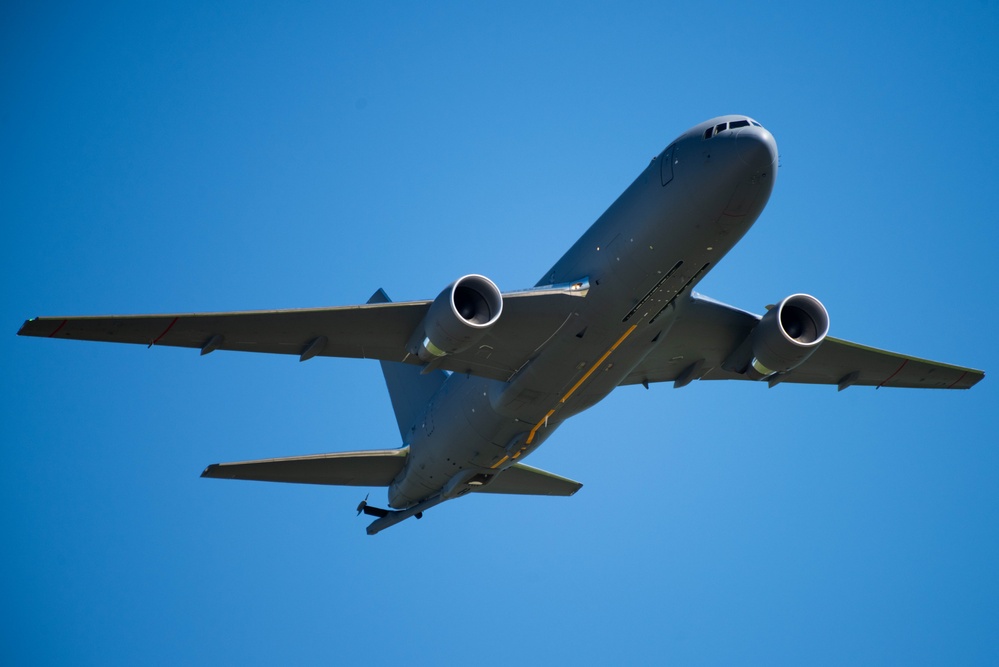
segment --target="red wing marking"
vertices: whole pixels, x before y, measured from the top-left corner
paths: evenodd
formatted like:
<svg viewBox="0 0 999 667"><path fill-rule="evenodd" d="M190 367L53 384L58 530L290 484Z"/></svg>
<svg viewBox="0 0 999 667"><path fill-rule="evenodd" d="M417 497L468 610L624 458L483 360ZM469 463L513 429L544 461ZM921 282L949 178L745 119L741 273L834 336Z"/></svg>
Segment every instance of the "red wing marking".
<svg viewBox="0 0 999 667"><path fill-rule="evenodd" d="M66 325L67 321L65 318L60 324L48 337L53 337Z"/></svg>
<svg viewBox="0 0 999 667"><path fill-rule="evenodd" d="M887 378L878 385L877 390L884 386L902 370L908 362L910 360L905 359L895 372L893 373Z"/></svg>
<svg viewBox="0 0 999 667"><path fill-rule="evenodd" d="M149 344L149 347L153 346L161 340L169 331L176 323L179 319L179 317L175 317L172 321L160 335L154 340Z"/></svg>
<svg viewBox="0 0 999 667"><path fill-rule="evenodd" d="M953 388L956 385L967 375L967 371L964 371L952 384L947 387L949 389Z"/></svg>

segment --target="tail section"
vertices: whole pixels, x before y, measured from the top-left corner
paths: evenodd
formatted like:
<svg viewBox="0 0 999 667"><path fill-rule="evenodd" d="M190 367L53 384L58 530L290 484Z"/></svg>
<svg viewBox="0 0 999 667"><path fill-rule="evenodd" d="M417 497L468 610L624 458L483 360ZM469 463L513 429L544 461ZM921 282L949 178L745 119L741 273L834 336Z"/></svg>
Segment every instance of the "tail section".
<svg viewBox="0 0 999 667"><path fill-rule="evenodd" d="M382 361L381 365L401 435L405 446L399 449L347 452L209 465L201 475L205 477L331 485L368 486L389 486L404 472L409 454L409 435L421 415L448 378L448 374L440 370L425 372L421 367L395 362ZM367 533L373 535L410 517L421 518L425 510L470 491L489 493L571 496L582 486L579 482L518 463L500 471L489 469L461 471L439 492L403 509L384 509L368 505L367 497L357 506L357 511L376 518L367 528ZM367 303L387 303L391 300L380 288Z"/></svg>
<svg viewBox="0 0 999 667"><path fill-rule="evenodd" d="M205 478L238 479L275 482L354 486L389 486L404 467L408 456L408 448L390 450L376 450L314 455L231 463L212 464L205 469L201 476Z"/></svg>
<svg viewBox="0 0 999 667"><path fill-rule="evenodd" d="M444 371L436 370L424 374L420 367L408 364L382 361L381 366L393 407L401 436L404 442L408 440L409 433L423 410L447 379L448 375ZM368 303L387 303L391 301L384 290L380 289L368 300Z"/></svg>
<svg viewBox="0 0 999 667"><path fill-rule="evenodd" d="M491 481L479 487L473 487L473 491L484 493L530 495L563 496L572 496L582 487L581 483L568 478L520 463L516 463L498 475Z"/></svg>

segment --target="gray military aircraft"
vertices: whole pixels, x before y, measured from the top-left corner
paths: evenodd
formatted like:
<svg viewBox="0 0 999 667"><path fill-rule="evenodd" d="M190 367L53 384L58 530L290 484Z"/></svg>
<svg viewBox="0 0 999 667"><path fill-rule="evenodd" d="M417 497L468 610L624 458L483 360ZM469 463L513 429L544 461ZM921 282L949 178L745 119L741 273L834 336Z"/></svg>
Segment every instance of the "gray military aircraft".
<svg viewBox="0 0 999 667"><path fill-rule="evenodd" d="M544 442L564 420L599 402L617 386L671 381L678 389L695 380L742 380L836 385L840 391L852 385L968 389L985 376L981 371L914 358L829 337L829 315L818 299L805 294L788 295L761 317L694 293L693 288L745 234L768 202L777 173L777 145L771 133L750 117L730 114L698 124L673 141L531 289L503 293L484 275L466 275L456 280L431 301L392 303L381 289L364 305L329 308L194 314L34 318L23 323L19 335L198 348L202 355L218 350L291 354L303 361L319 356L380 359L402 440L401 448L214 464L204 470L202 477L388 488L388 510L361 503L357 510L377 518L366 528L371 535L445 501L473 492L569 496L582 484L526 465L521 461Z"/></svg>

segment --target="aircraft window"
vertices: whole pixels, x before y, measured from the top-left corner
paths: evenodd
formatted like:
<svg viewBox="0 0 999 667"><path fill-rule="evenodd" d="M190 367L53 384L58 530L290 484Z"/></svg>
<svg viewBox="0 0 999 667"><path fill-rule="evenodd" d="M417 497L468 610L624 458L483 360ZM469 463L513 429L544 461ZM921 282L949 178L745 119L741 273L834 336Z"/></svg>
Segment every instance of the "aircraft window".
<svg viewBox="0 0 999 667"><path fill-rule="evenodd" d="M713 128L709 127L704 133L704 139L710 139L712 136L713 132Z"/></svg>
<svg viewBox="0 0 999 667"><path fill-rule="evenodd" d="M749 121L745 120L741 120L737 121L734 121L729 124L730 129L745 127L749 126Z"/></svg>
<svg viewBox="0 0 999 667"><path fill-rule="evenodd" d="M724 123L717 125L715 129L715 134L721 133L723 131L727 128L727 123Z"/></svg>
<svg viewBox="0 0 999 667"><path fill-rule="evenodd" d="M763 126L759 123L755 121L751 120L750 123L755 126L757 127L761 127Z"/></svg>

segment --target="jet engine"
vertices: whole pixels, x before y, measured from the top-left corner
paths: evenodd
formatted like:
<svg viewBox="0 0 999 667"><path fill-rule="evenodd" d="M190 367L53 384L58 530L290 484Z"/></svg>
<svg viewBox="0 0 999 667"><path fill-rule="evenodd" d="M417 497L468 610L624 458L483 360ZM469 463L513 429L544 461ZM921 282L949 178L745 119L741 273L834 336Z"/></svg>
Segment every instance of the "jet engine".
<svg viewBox="0 0 999 667"><path fill-rule="evenodd" d="M779 372L786 372L800 365L816 351L828 333L829 319L826 309L816 298L805 294L794 294L784 299L766 313L752 332L752 360L745 373L754 379L761 379Z"/></svg>
<svg viewBox="0 0 999 667"><path fill-rule="evenodd" d="M409 347L411 353L417 354L422 361L430 362L437 358L467 350L480 340L501 315L503 302L501 293L492 281L482 275L470 274L460 278L443 290L431 305L423 321L411 338Z"/></svg>

